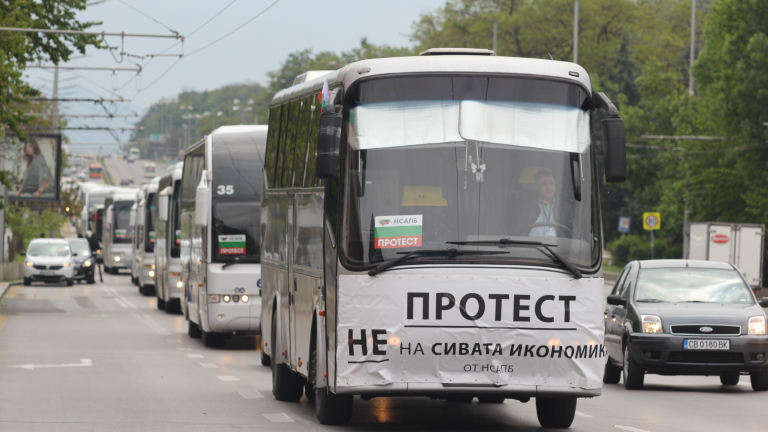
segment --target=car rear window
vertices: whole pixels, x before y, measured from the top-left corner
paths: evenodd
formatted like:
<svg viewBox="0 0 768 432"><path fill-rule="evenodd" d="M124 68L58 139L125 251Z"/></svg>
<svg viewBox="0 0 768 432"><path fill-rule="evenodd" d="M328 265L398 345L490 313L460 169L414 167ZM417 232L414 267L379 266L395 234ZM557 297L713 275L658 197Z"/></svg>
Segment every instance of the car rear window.
<svg viewBox="0 0 768 432"><path fill-rule="evenodd" d="M639 274L635 297L636 302L706 303L717 303L750 304L754 302L749 288L740 276L735 270L723 269L689 268L655 268L653 269L642 269Z"/></svg>

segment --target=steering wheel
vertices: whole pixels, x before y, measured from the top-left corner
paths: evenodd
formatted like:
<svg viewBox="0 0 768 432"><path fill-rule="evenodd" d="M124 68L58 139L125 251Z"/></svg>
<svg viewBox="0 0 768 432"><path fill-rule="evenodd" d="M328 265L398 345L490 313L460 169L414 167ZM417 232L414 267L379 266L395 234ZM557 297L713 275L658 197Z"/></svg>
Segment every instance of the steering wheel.
<svg viewBox="0 0 768 432"><path fill-rule="evenodd" d="M528 226L525 230L526 236L533 228L542 227L553 227L557 229L561 229L565 230L568 237L570 237L572 230L568 227L564 225L558 223L550 222L542 222L538 223L535 223Z"/></svg>

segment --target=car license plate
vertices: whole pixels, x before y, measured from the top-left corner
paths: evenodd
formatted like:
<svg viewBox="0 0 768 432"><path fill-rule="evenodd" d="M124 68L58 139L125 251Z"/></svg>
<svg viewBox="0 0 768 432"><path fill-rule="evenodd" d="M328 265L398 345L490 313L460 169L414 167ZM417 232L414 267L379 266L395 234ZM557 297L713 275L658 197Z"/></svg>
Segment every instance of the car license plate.
<svg viewBox="0 0 768 432"><path fill-rule="evenodd" d="M46 271L41 271L40 274L44 276L55 275L56 273L55 271L51 270L44 270Z"/></svg>
<svg viewBox="0 0 768 432"><path fill-rule="evenodd" d="M683 349L694 350L730 350L730 340L702 339L684 339Z"/></svg>

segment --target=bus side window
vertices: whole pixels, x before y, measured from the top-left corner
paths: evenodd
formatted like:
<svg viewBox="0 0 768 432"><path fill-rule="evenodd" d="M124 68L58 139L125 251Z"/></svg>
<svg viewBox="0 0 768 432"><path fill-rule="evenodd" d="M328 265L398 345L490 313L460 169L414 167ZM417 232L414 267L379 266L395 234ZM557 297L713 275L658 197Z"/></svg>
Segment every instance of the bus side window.
<svg viewBox="0 0 768 432"><path fill-rule="evenodd" d="M317 179L315 175L317 153L317 143L319 135L320 107L319 103L315 97L310 97L308 133L308 141L306 175L304 183L305 187L312 187L321 186L321 180Z"/></svg>
<svg viewBox="0 0 768 432"><path fill-rule="evenodd" d="M296 143L296 150L294 162L293 187L304 187L307 157L307 150L309 123L312 96L301 100L299 106L299 111L297 119L298 124L297 128Z"/></svg>
<svg viewBox="0 0 768 432"><path fill-rule="evenodd" d="M281 154L284 159L283 166L281 187L293 187L294 169L294 162L295 158L299 124L299 117L300 101L296 100L288 103L288 110L286 135L284 150Z"/></svg>
<svg viewBox="0 0 768 432"><path fill-rule="evenodd" d="M274 183L276 177L275 175L277 156L279 149L279 142L282 106L278 106L271 109L269 117L267 149L265 155L265 170L266 174L267 188L272 188L276 187Z"/></svg>

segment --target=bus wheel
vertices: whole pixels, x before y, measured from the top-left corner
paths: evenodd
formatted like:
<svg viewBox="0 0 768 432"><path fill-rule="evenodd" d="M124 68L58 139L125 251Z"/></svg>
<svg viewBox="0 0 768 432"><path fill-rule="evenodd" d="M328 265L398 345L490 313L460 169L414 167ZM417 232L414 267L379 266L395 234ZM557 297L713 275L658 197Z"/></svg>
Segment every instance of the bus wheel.
<svg viewBox="0 0 768 432"><path fill-rule="evenodd" d="M157 297L157 309L160 310L164 310L165 308L165 301L159 297Z"/></svg>
<svg viewBox="0 0 768 432"><path fill-rule="evenodd" d="M315 399L316 415L320 423L326 425L346 425L350 421L353 410L353 395L340 395L329 392L327 388L319 388L315 390L316 395Z"/></svg>
<svg viewBox="0 0 768 432"><path fill-rule="evenodd" d="M196 339L201 337L201 331L199 325L191 321L188 321L188 336L191 338Z"/></svg>
<svg viewBox="0 0 768 432"><path fill-rule="evenodd" d="M537 416L541 426L545 428L565 429L570 427L575 416L577 402L577 398L547 398L537 397L536 402Z"/></svg>
<svg viewBox="0 0 768 432"><path fill-rule="evenodd" d="M493 395L487 395L483 396L478 396L478 401L481 403L493 403L495 404L504 403L505 399L503 396Z"/></svg>
<svg viewBox="0 0 768 432"><path fill-rule="evenodd" d="M223 338L221 334L206 332L201 330L201 338L204 346L209 347L216 347L221 346L223 342Z"/></svg>
<svg viewBox="0 0 768 432"><path fill-rule="evenodd" d="M270 356L264 353L264 349L262 346L260 350L261 354L261 365L264 366L269 366L271 365L271 361Z"/></svg>
<svg viewBox="0 0 768 432"><path fill-rule="evenodd" d="M288 366L273 359L271 363L273 394L277 400L292 402L296 402L300 400L304 392L304 383L301 376L292 372ZM278 353L280 348L276 341L276 318L273 313L272 329L271 334L271 340L273 352Z"/></svg>

